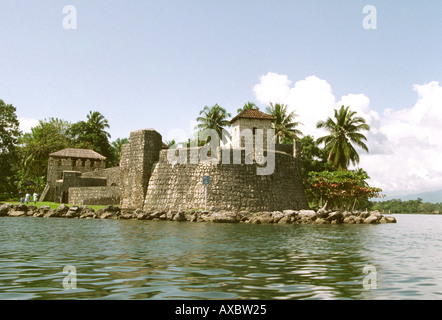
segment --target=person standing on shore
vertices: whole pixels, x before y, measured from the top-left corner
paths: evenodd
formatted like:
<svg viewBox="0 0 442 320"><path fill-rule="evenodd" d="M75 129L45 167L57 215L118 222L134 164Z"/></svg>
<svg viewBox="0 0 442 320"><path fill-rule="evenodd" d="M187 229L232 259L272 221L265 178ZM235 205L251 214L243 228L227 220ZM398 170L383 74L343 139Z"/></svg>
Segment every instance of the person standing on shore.
<svg viewBox="0 0 442 320"><path fill-rule="evenodd" d="M30 200L30 196L29 192L27 192L25 198L25 203L28 204L29 204Z"/></svg>
<svg viewBox="0 0 442 320"><path fill-rule="evenodd" d="M38 193L36 192L34 192L33 197L34 204L36 204L38 199Z"/></svg>

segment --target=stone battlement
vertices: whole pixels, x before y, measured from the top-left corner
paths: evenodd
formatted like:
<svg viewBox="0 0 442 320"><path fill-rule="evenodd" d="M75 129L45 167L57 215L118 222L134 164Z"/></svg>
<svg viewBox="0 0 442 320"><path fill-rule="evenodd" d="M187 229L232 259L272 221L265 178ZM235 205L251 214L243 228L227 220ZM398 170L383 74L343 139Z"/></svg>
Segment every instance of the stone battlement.
<svg viewBox="0 0 442 320"><path fill-rule="evenodd" d="M299 156L296 151L296 145L285 145L275 144L274 132L268 126L272 120L263 114L258 114L262 118L251 123L247 118L236 121L242 126L234 128L246 131L239 133L232 147L221 147L209 143L202 147L169 149L163 144L161 134L152 129L131 131L129 143L122 146L119 167L105 169L105 158L91 150L65 149L50 155L48 170L48 184L42 197L47 201L54 201L79 205L88 204L120 205L121 209L166 210L177 209L181 210L196 209L213 206L225 210L239 211L244 210L255 212L264 211L308 209L308 204L302 184ZM203 186L203 177L210 177L210 183ZM241 113L242 117L251 116L247 113Z"/></svg>
<svg viewBox="0 0 442 320"><path fill-rule="evenodd" d="M292 155L285 152L274 150L264 150L260 156L254 151L241 148L218 148L216 152L208 151L206 147L162 150L161 145L161 135L154 130L139 130L131 133L130 143L123 148L120 165L122 189L121 194L121 207L125 209L164 210L171 208L191 209L196 208L203 208L205 204L205 190L202 184L203 176L210 176L210 184L207 188L207 205L229 210L250 210L254 211L294 209L306 209L308 205L302 185L300 171L299 160ZM271 161L274 168L266 174L258 174L260 169L267 167Z"/></svg>

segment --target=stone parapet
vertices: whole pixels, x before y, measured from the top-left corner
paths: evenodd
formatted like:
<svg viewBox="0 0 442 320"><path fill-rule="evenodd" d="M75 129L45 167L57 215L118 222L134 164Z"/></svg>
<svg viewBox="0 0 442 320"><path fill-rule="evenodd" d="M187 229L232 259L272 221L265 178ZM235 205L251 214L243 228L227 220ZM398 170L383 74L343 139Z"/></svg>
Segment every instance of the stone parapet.
<svg viewBox="0 0 442 320"><path fill-rule="evenodd" d="M195 161L196 149L185 149L180 152L187 153L187 163L171 163L167 157L167 151L162 151L158 162L154 165L143 208L145 210L159 210L204 208L206 204L205 193L205 188L202 181L204 176L210 176L210 183L207 189L207 206L215 206L224 210L246 210L253 211L295 209L302 209L309 208L301 181L300 170L297 159L286 153L275 151L266 151L266 153L273 152L275 168L272 174L264 175L257 175L257 168L261 166L254 161L249 164L245 163L247 152L243 149L220 149L218 154L219 160L217 164L212 161ZM233 152L241 152L241 164L233 164ZM230 153L231 162L221 161L223 152ZM180 153L179 149L174 151Z"/></svg>
<svg viewBox="0 0 442 320"><path fill-rule="evenodd" d="M80 205L119 205L120 201L120 188L116 186L107 186L105 187L73 187L69 188L69 204Z"/></svg>
<svg viewBox="0 0 442 320"><path fill-rule="evenodd" d="M129 209L138 208L142 207L145 197L154 162L158 161L159 155L162 148L162 138L160 134L154 130L150 129L140 130L131 132L130 137L130 143L123 146L122 150L120 163L121 185L121 207Z"/></svg>

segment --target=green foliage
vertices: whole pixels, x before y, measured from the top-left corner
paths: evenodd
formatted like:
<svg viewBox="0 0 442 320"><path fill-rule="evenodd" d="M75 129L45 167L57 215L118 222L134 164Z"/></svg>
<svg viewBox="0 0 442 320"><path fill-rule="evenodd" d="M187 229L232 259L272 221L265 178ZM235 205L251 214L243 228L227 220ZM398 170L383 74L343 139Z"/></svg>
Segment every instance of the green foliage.
<svg viewBox="0 0 442 320"><path fill-rule="evenodd" d="M113 148L113 154L114 154L113 158L113 162L112 164L116 166L119 163L121 155L122 147L125 144L129 143L129 139L127 138L117 138L116 140L111 143L111 144Z"/></svg>
<svg viewBox="0 0 442 320"><path fill-rule="evenodd" d="M30 133L25 134L20 141L21 146L21 153L22 159L21 166L20 179L17 185L18 190L28 189L35 186L37 192L41 192L43 187L46 176L49 154L72 146L72 141L67 133L72 125L68 122L55 118L49 118L49 120L40 120L38 125L32 128Z"/></svg>
<svg viewBox="0 0 442 320"><path fill-rule="evenodd" d="M299 140L299 146L301 154L300 156L301 162L301 166L302 176L306 178L309 172L334 171L336 170L332 164L327 161L327 153L324 149L320 148L318 144L311 135L309 135L304 137Z"/></svg>
<svg viewBox="0 0 442 320"><path fill-rule="evenodd" d="M199 122L195 128L199 130L211 129L215 130L219 137L230 139L231 137L229 133L225 131L225 137L223 134L223 128L230 126L230 122L226 119L232 116L231 114L217 104L216 104L211 107L206 106L201 110L199 114L200 116L195 119ZM208 138L205 142L206 143L210 141Z"/></svg>
<svg viewBox="0 0 442 320"><path fill-rule="evenodd" d="M266 112L276 118L272 125L273 129L275 129L275 132L278 137L278 141L282 143L282 138L296 139L300 136L303 135L301 131L296 128L298 126L302 123L293 121L298 116L293 112L288 112L288 106L283 104L277 104L270 103L270 105L266 108Z"/></svg>
<svg viewBox="0 0 442 320"><path fill-rule="evenodd" d="M17 168L16 190L21 192L27 190L41 192L44 187L46 179L49 154L69 147L93 149L108 158L108 166L114 166L118 164L122 145L128 142L128 139L118 139L111 144L108 139L110 136L104 129L109 127L107 120L98 112L90 112L87 118L87 122L81 121L74 124L57 118L52 118L40 120L38 125L30 129L32 133L27 133L19 140L20 146L19 154L20 154L19 168Z"/></svg>
<svg viewBox="0 0 442 320"><path fill-rule="evenodd" d="M310 201L320 206L326 201L329 207L343 208L352 210L356 208L363 209L367 208L371 205L369 198L383 197L381 188L369 187L366 181L369 177L363 169L353 170L346 170L351 162L354 166L359 163L359 156L352 143L368 152L368 148L364 142L367 138L359 131L371 129L362 117L357 117L355 112L348 107L341 106L339 110L335 109L334 117L317 123L317 128L323 128L331 134L318 138L315 142L311 136L301 141L302 148L301 159L303 178L303 183L308 197ZM323 149L319 148L321 143L325 145Z"/></svg>
<svg viewBox="0 0 442 320"><path fill-rule="evenodd" d="M247 102L247 104L246 102L242 108L237 109L237 113L239 113L245 110L250 110L252 109L259 110L259 107L253 102Z"/></svg>
<svg viewBox="0 0 442 320"><path fill-rule="evenodd" d="M166 145L170 148L176 147L176 143L177 144L175 140L173 138L172 140L166 141L165 142Z"/></svg>
<svg viewBox="0 0 442 320"><path fill-rule="evenodd" d="M299 140L298 147L300 150L300 158L302 182L309 202L315 205L319 204L315 194L313 193L310 180L309 179L309 173L312 172L335 171L336 170L331 163L327 162L327 154L325 150L319 147L317 143L312 136L308 135Z"/></svg>
<svg viewBox="0 0 442 320"><path fill-rule="evenodd" d="M355 171L337 170L348 167L349 163L359 163L359 158L351 143L355 143L368 152L368 147L362 142L367 139L358 131L370 129L363 118L355 117L355 113L342 106L340 110L335 110L336 123L330 118L325 122L320 121L317 126L327 129L331 134L315 141L311 136L298 138L303 133L296 128L301 123L293 121L297 115L293 112L289 113L287 105L271 103L265 111L277 118L273 125L281 143L292 144L295 138L301 148L301 167L303 182L309 201L317 206L326 201L332 206L348 208L355 205L381 208L382 204L368 202L369 197L380 196L381 189L369 187L365 181L368 177L364 170ZM106 130L110 127L108 122L100 112L90 111L86 120L72 124L63 120L51 118L40 121L38 126L32 128L32 132L21 137L15 113L16 109L0 100L0 192L9 195L23 189L41 191L45 183L48 157L50 153L69 147L92 149L108 158L108 166L118 165L122 145L129 142L127 138L118 139L111 144L109 141L110 135ZM231 115L223 108L216 104L211 107L206 106L199 112L197 130L214 129L221 138L224 128L230 126L228 119ZM188 141L176 144L174 140L168 144L185 146L202 145L210 141L198 141L198 131ZM427 204L419 203L417 208L409 203L409 210L429 210L434 208ZM248 109L259 109L254 103L248 102L238 112ZM326 144L324 148L318 147L322 143ZM391 204L387 202L386 207Z"/></svg>
<svg viewBox="0 0 442 320"><path fill-rule="evenodd" d="M17 175L19 160L19 156L17 148L18 141L22 133L19 129L19 122L16 113L16 109L12 104L7 104L2 100L0 100L0 192L15 192L15 184L17 179Z"/></svg>
<svg viewBox="0 0 442 320"><path fill-rule="evenodd" d="M339 111L335 109L334 117L336 121L329 117L325 122L320 120L317 124L317 128L323 128L331 133L329 135L321 137L317 140L318 144L325 143L325 149L329 153L328 160L338 169L347 169L351 161L353 165L359 164L359 156L352 144L353 143L360 147L364 150L368 152L368 148L364 142L368 139L359 131L365 130L369 130L370 128L362 117L356 117L356 112L352 111L347 107L342 106Z"/></svg>
<svg viewBox="0 0 442 320"><path fill-rule="evenodd" d="M13 152L16 145L21 134L21 132L19 129L19 122L17 118L16 112L16 108L11 104L7 105L3 100L0 100L0 152L1 154Z"/></svg>
<svg viewBox="0 0 442 320"><path fill-rule="evenodd" d="M37 202L35 205L38 209L39 208L42 206L47 206L55 210L60 206L63 204L52 202ZM91 208L96 212L101 209L106 207L106 205L87 205L87 207ZM7 203L16 204L20 204L20 202L18 201L12 201L14 202L9 202ZM34 203L32 200L29 204L30 205L34 205ZM70 207L74 206L69 204L66 206Z"/></svg>
<svg viewBox="0 0 442 320"><path fill-rule="evenodd" d="M377 202L371 202L372 209L377 210L384 212L399 213L430 213L437 212L442 213L442 203L435 203L423 202L421 198L417 198L419 199L413 200L403 201L399 199L394 199L385 201Z"/></svg>
<svg viewBox="0 0 442 320"><path fill-rule="evenodd" d="M6 193L0 193L0 202L7 201L11 201L15 199L16 198L13 193L8 192Z"/></svg>
<svg viewBox="0 0 442 320"><path fill-rule="evenodd" d="M112 166L118 163L115 158L115 153L109 141L110 135L106 130L106 129L110 128L108 121L99 111L90 111L87 117L87 121L80 121L72 125L70 133L72 135L74 144L76 148L81 148L94 150L107 158L107 165Z"/></svg>
<svg viewBox="0 0 442 320"><path fill-rule="evenodd" d="M16 115L16 110L15 106L5 104L3 100L0 100L0 194L4 194L4 197L12 197L23 191L34 191L41 192L44 187L46 179L48 158L50 153L70 147L91 149L107 157L109 167L118 165L121 152L121 146L128 142L128 138L118 139L111 144L109 142L110 134L105 131L109 126L108 122L101 113L91 111L87 116L87 121L82 121L72 124L70 122L55 118L40 120L38 125L32 128L30 133L22 134L19 128L19 122Z"/></svg>
<svg viewBox="0 0 442 320"><path fill-rule="evenodd" d="M376 197L382 197L380 188L369 187L365 180L370 179L364 170L358 169L360 170L341 170L333 171L309 172L307 182L307 192L310 196L310 198L320 206L326 201L329 207L348 209L353 210L358 202Z"/></svg>

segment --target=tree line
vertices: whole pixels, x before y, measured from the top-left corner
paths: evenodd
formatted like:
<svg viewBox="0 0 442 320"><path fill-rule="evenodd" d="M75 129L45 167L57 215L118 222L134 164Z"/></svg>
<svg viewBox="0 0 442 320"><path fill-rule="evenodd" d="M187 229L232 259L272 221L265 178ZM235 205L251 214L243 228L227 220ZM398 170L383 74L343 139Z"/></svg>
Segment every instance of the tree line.
<svg viewBox="0 0 442 320"><path fill-rule="evenodd" d="M47 167L49 154L67 148L85 148L94 150L107 158L107 166L118 166L122 143L128 143L128 138L120 139L110 142L110 135L106 130L110 128L108 121L99 111L90 111L85 120L74 123L56 118L40 120L38 124L31 128L31 132L25 133L20 131L15 107L0 100L0 194L3 198L12 195L16 196L19 192L30 191L41 192L46 182Z"/></svg>
<svg viewBox="0 0 442 320"><path fill-rule="evenodd" d="M302 180L310 206L314 208L325 207L352 210L371 207L370 198L379 198L383 196L380 188L368 186L369 175L363 169L349 170L350 165L358 165L360 160L356 146L369 153L366 143L367 139L363 132L371 130L364 118L358 116L356 112L351 110L349 106L342 106L334 111L334 116L317 122L317 128L323 128L328 134L315 140L311 135L304 136L298 126L302 123L295 120L298 116L294 111L290 112L287 104L271 103L264 109L266 113L275 117L272 126L280 144L292 144L297 140L301 153L301 166ZM216 104L211 107L205 106L197 119L198 123L195 129L213 129L220 133L222 129L231 125L227 120L231 115L223 108ZM251 109L260 110L254 102L247 102L243 107L238 109L238 113L244 110Z"/></svg>
<svg viewBox="0 0 442 320"><path fill-rule="evenodd" d="M394 199L385 201L377 202L372 202L372 210L378 210L382 212L399 213L442 213L442 203L435 203L423 202L422 198L417 198L419 199L413 200L403 201L399 199Z"/></svg>
<svg viewBox="0 0 442 320"><path fill-rule="evenodd" d="M300 159L303 184L311 207L316 208L326 205L332 208L361 209L371 205L369 199L373 197L381 197L382 190L369 186L366 181L369 177L363 169L349 170L350 164L359 165L359 157L355 145L368 152L367 139L362 132L371 129L365 121L349 108L344 106L334 111L334 116L318 122L316 127L325 129L329 134L315 140L311 135L304 136L299 127L302 123L297 121L298 115L290 110L286 104L271 103L265 107L265 112L276 119L271 123L280 144L292 144L297 141L301 152ZM110 135L106 130L110 128L107 119L99 111L90 111L85 120L74 123L56 118L40 120L38 125L32 128L30 133L23 134L20 130L15 107L0 100L0 162L1 166L0 179L0 193L15 193L35 188L38 193L45 186L48 157L50 153L67 148L86 148L94 150L107 158L107 167L118 165L122 145L129 140L125 138L109 142ZM184 142L167 141L168 145L173 147L190 145L191 140L195 138L200 130L213 129L221 136L223 130L230 126L229 120L232 115L216 103L212 107L204 106L197 118L194 137ZM254 102L246 102L237 112L250 109L260 110ZM208 141L197 141L201 145Z"/></svg>

